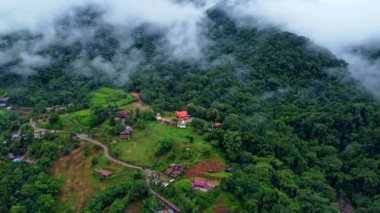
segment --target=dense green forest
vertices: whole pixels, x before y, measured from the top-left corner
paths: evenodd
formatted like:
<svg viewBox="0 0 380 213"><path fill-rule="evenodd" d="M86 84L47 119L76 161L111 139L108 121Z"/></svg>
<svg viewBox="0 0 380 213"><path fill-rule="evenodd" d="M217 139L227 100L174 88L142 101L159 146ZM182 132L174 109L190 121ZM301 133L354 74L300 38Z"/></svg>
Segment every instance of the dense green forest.
<svg viewBox="0 0 380 213"><path fill-rule="evenodd" d="M214 146L222 150L237 170L233 175L223 180L221 189L232 193L248 212L337 212L336 199L340 197L350 200L358 212L380 212L380 105L356 81L349 77L346 63L338 59L328 51L311 43L308 39L272 28L262 29L238 26L219 9L208 11L207 38L213 42L205 49L201 61L174 61L158 48L160 35L141 27L131 35L135 42L132 47L124 48L119 44L115 29L99 20L100 13L92 10L79 11L77 16L71 19L64 19L57 24L63 38L73 29L96 31L91 38L67 44L58 40L39 53L54 59L50 66L36 69L33 74L23 75L10 71L18 66L18 59L0 67L0 95L9 96L12 106L33 106L37 112L42 112L46 107L58 104L70 104L69 110L83 109L88 106L88 93L102 85L117 86L130 91L139 91L143 100L157 110L168 111L187 109L196 120L193 125L209 141L217 141ZM71 149L73 145L70 141L51 138L55 143L36 143L32 139L30 128L22 127L26 139L16 143L2 145L0 150L3 157L10 152L22 154L28 150L37 161L32 167L0 160L0 212L49 212L58 190L56 183L48 178L46 173L51 161ZM140 64L129 73L128 81L114 85L119 74L110 74L94 69L85 74L72 65L78 60L90 60L100 55L111 62L117 54L127 54L137 49L143 53ZM22 41L32 43L41 37L23 31L1 37L0 50L5 50ZM5 140L26 121L17 121L16 115L9 115L0 121L0 133ZM207 131L206 122L223 122L222 128L211 132ZM127 193L132 184L128 183L123 187L112 189L107 193ZM90 203L88 208L101 208L95 205Z"/></svg>

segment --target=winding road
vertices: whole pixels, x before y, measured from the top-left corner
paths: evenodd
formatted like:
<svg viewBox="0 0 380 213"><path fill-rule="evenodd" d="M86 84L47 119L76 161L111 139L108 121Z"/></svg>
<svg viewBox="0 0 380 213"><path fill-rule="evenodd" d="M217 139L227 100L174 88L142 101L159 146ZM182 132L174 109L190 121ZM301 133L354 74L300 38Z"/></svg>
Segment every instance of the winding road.
<svg viewBox="0 0 380 213"><path fill-rule="evenodd" d="M129 168L136 169L144 170L143 169L143 168L139 166L133 165L120 160L110 155L109 148L101 142L94 139L89 138L88 135L84 134L79 134L77 135L79 139L93 143L100 146L103 150L105 156L110 160L114 162Z"/></svg>
<svg viewBox="0 0 380 213"><path fill-rule="evenodd" d="M180 212L180 209L175 205L156 192L151 189L150 185L149 178L152 173L151 169L144 168L140 166L134 165L123 161L114 157L110 154L109 149L106 145L99 141L91 138L86 134L77 134L77 137L81 140L89 142L95 144L99 146L103 149L103 152L107 159L116 163L124 166L128 168L141 170L144 174L146 177L146 182L148 186L149 190L153 197L154 197L164 203L171 208L176 212ZM52 130L44 129L42 128L38 128L36 122L32 119L29 120L30 125L34 130L35 131L52 131ZM54 131L59 132L65 132L63 131L57 130L53 130Z"/></svg>

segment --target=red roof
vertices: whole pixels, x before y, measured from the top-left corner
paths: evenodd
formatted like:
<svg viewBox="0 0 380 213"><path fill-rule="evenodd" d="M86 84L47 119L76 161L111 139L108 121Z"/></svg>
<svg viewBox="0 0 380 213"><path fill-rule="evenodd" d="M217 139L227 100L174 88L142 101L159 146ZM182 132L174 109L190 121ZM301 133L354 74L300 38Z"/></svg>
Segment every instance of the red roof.
<svg viewBox="0 0 380 213"><path fill-rule="evenodd" d="M223 123L218 122L214 123L215 128L216 127L219 127L223 125L221 124Z"/></svg>
<svg viewBox="0 0 380 213"><path fill-rule="evenodd" d="M195 187L200 188L206 189L207 190L214 189L215 187L215 186L205 181L198 180L194 180L192 183L192 187L195 188Z"/></svg>
<svg viewBox="0 0 380 213"><path fill-rule="evenodd" d="M100 175L106 177L113 175L112 174L112 172L108 170L102 169L95 169L95 172Z"/></svg>
<svg viewBox="0 0 380 213"><path fill-rule="evenodd" d="M189 117L188 114L188 112L186 111L176 111L176 117L179 119L183 119Z"/></svg>
<svg viewBox="0 0 380 213"><path fill-rule="evenodd" d="M119 118L123 119L129 116L129 112L124 111L120 111L119 114Z"/></svg>

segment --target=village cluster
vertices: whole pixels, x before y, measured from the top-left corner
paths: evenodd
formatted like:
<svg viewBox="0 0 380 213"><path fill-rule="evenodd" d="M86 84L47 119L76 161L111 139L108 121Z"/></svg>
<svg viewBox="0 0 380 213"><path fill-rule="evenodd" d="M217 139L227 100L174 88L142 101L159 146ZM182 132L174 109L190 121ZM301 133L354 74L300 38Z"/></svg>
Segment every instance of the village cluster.
<svg viewBox="0 0 380 213"><path fill-rule="evenodd" d="M184 173L186 169L184 165L171 163L165 171L165 175L158 171L152 171L150 178L151 183L156 186L160 187L165 188L175 181L175 179ZM191 123L192 119L188 111L176 111L175 116L171 117L164 117L159 113L155 115L156 120L171 126L175 126L182 129L187 127L188 124ZM119 111L115 120L119 121L125 125L124 130L119 133L119 138L129 140L132 138L132 134L134 130L131 126L125 124L125 121L131 114L126 111ZM192 183L192 187L194 190L198 190L206 192L215 188L215 186L207 181L195 178ZM95 174L103 178L106 178L112 175L112 171L102 168L102 169L98 168L94 170ZM215 127L219 127L223 124L219 123L214 123L213 126ZM231 169L226 171L231 173Z"/></svg>
<svg viewBox="0 0 380 213"><path fill-rule="evenodd" d="M164 171L154 171L144 168L145 171L149 171L148 175L149 179L148 180L152 186L160 188L166 188L185 173L187 169L183 164L170 163ZM37 119L30 119L30 124L34 130L33 135L34 139L39 140L46 138L52 135L57 135L60 131L48 130L43 128L39 128L37 124L49 123L52 113L61 113L67 111L67 107L64 105L58 105L46 108L45 109L45 115ZM161 113L156 113L155 117L157 121L181 129L185 129L194 120L188 112L188 111L183 110L181 111L177 111L171 116L162 116ZM131 140L133 136L134 128L129 125L128 119L134 116L129 112L119 108L114 111L116 114L114 120L121 123L124 127L122 131L119 132L118 138L121 140ZM201 177L194 176L192 179L191 186L193 190L198 190L204 192L215 189L215 185ZM17 156L13 153L8 153L6 158L15 163L22 162L28 164L33 164L32 160L24 156ZM94 168L93 174L101 178L108 178L113 175L113 171L106 168ZM21 130L20 130L8 140L3 142L6 143L17 141L22 141L26 136L21 134ZM8 111L13 109L7 105L8 98L0 98L0 107L7 107ZM68 134L70 140L79 140L79 137L75 134ZM222 123L213 123L211 128L208 129L211 131L215 128L222 126ZM172 210L176 209L175 205L168 205ZM157 195L158 199L164 199L158 193ZM230 170L226 169L225 172L232 172L233 170L229 168ZM32 110L26 109L30 113L29 118L31 115ZM164 203L169 204L169 201L165 200Z"/></svg>

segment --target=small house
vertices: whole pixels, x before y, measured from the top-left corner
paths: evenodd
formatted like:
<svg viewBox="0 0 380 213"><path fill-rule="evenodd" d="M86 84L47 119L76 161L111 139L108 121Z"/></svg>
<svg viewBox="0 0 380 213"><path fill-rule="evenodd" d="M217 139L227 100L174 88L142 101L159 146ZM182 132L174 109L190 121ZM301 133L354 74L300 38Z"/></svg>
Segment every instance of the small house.
<svg viewBox="0 0 380 213"><path fill-rule="evenodd" d="M7 158L10 160L12 160L16 158L16 156L12 153L8 153Z"/></svg>
<svg viewBox="0 0 380 213"><path fill-rule="evenodd" d="M128 117L130 115L129 112L124 111L120 111L119 114L118 113L120 119L124 119Z"/></svg>
<svg viewBox="0 0 380 213"><path fill-rule="evenodd" d="M182 121L178 122L177 127L180 128L186 128L186 122L184 120L180 120Z"/></svg>
<svg viewBox="0 0 380 213"><path fill-rule="evenodd" d="M43 138L46 134L46 130L35 130L34 133L34 137L35 139L39 139Z"/></svg>
<svg viewBox="0 0 380 213"><path fill-rule="evenodd" d="M79 137L75 134L71 134L70 136L70 140L75 141L75 140L79 140Z"/></svg>
<svg viewBox="0 0 380 213"><path fill-rule="evenodd" d="M11 161L14 163L22 162L20 161L22 160L18 157L15 158Z"/></svg>
<svg viewBox="0 0 380 213"><path fill-rule="evenodd" d="M9 98L5 98L1 97L0 100L0 107L5 107Z"/></svg>
<svg viewBox="0 0 380 213"><path fill-rule="evenodd" d="M228 168L227 169L226 167L225 172L231 173L234 172L234 169L230 167Z"/></svg>
<svg viewBox="0 0 380 213"><path fill-rule="evenodd" d="M126 126L124 131L120 132L120 139L126 139L130 140L132 135L133 129L132 127L128 126Z"/></svg>
<svg viewBox="0 0 380 213"><path fill-rule="evenodd" d="M52 113L54 111L53 107L47 107L46 109L45 107L46 113Z"/></svg>
<svg viewBox="0 0 380 213"><path fill-rule="evenodd" d="M162 118L160 113L157 113L155 117L156 117L156 120L161 120Z"/></svg>
<svg viewBox="0 0 380 213"><path fill-rule="evenodd" d="M192 183L192 188L195 190L199 190L205 192L206 192L215 188L215 186L214 185L209 183L206 181L198 180L194 180Z"/></svg>
<svg viewBox="0 0 380 213"><path fill-rule="evenodd" d="M216 122L212 125L215 127L219 127L222 126L222 123L218 122Z"/></svg>
<svg viewBox="0 0 380 213"><path fill-rule="evenodd" d="M161 182L161 186L162 188L166 188L169 184L170 183L163 181L165 182Z"/></svg>
<svg viewBox="0 0 380 213"><path fill-rule="evenodd" d="M67 109L65 105L58 105L54 106L54 112L58 113L59 112L65 111Z"/></svg>
<svg viewBox="0 0 380 213"><path fill-rule="evenodd" d="M152 183L157 186L161 184L161 181L158 179L154 179L153 178Z"/></svg>
<svg viewBox="0 0 380 213"><path fill-rule="evenodd" d="M112 175L112 172L108 170L104 169L95 169L95 173L100 176L103 177L108 177Z"/></svg>
<svg viewBox="0 0 380 213"><path fill-rule="evenodd" d="M187 119L189 116L187 111L176 111L176 118L179 119Z"/></svg>
<svg viewBox="0 0 380 213"><path fill-rule="evenodd" d="M20 135L16 134L14 135L12 135L11 140L11 142L21 141L21 137L22 138Z"/></svg>
<svg viewBox="0 0 380 213"><path fill-rule="evenodd" d="M166 169L165 173L170 176L174 178L178 177L180 175L185 171L185 167L184 165L170 164L170 166Z"/></svg>

